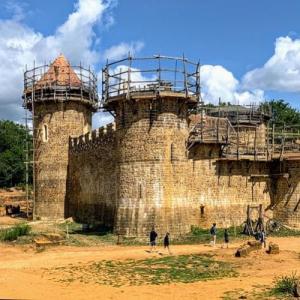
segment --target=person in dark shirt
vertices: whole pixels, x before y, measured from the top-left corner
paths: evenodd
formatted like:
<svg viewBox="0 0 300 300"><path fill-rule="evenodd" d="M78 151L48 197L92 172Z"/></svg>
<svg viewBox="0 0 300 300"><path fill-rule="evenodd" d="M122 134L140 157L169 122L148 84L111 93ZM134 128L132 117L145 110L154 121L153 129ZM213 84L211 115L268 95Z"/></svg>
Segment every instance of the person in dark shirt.
<svg viewBox="0 0 300 300"><path fill-rule="evenodd" d="M164 238L164 248L167 249L169 254L172 254L169 247L170 246L170 242L169 237L170 234L167 232Z"/></svg>
<svg viewBox="0 0 300 300"><path fill-rule="evenodd" d="M150 233L150 246L151 248L150 251L153 252L151 251L156 249L156 242L157 234L153 227Z"/></svg>
<svg viewBox="0 0 300 300"><path fill-rule="evenodd" d="M229 246L229 234L227 229L225 229L224 232L224 247L225 245L227 249Z"/></svg>
<svg viewBox="0 0 300 300"><path fill-rule="evenodd" d="M216 223L213 223L213 225L210 230L211 238L212 238L211 241L211 245L214 246L216 245L216 236L217 232Z"/></svg>

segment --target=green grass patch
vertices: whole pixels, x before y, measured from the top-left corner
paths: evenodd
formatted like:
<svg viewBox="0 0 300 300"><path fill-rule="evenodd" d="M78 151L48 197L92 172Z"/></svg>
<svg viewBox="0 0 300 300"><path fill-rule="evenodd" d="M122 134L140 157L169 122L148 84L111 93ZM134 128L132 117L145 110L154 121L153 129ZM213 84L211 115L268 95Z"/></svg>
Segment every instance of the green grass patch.
<svg viewBox="0 0 300 300"><path fill-rule="evenodd" d="M295 230L284 227L282 227L277 231L271 232L267 235L274 237L289 237L293 236L298 237L300 236L300 230Z"/></svg>
<svg viewBox="0 0 300 300"><path fill-rule="evenodd" d="M18 237L28 235L31 229L31 227L27 224L19 224L9 228L0 230L0 241L12 241L17 240Z"/></svg>
<svg viewBox="0 0 300 300"><path fill-rule="evenodd" d="M188 234L177 237L172 240L174 245L175 244L206 244L210 242L211 238L210 230L206 228L206 229L194 226L191 226L191 232ZM230 243L231 242L239 240L246 239L249 237L242 234L243 228L242 226L238 226L236 227L230 227L227 229L228 231ZM224 239L224 229L222 228L217 228L217 243L223 243Z"/></svg>
<svg viewBox="0 0 300 300"><path fill-rule="evenodd" d="M61 267L46 270L46 273L56 280L60 282L68 283L72 282L95 283L106 285L118 286L131 285L140 285L151 284L156 285L177 282L187 283L206 280L213 280L228 277L237 276L237 273L229 263L215 260L212 256L194 254L196 255L189 255L169 256L158 258L152 258L141 260L109 261L101 261L89 264L70 265L66 267ZM56 279L58 277L64 279Z"/></svg>

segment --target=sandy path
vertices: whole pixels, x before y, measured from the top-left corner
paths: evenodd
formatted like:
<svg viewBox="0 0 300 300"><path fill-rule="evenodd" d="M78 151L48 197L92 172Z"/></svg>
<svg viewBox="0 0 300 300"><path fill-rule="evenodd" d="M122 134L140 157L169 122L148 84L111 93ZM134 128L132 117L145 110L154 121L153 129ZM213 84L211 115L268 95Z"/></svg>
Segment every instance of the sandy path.
<svg viewBox="0 0 300 300"><path fill-rule="evenodd" d="M102 260L140 259L158 256L158 254L150 254L145 251L148 247L123 247L119 246L95 247L56 247L37 254L33 248L27 247L0 246L0 298L35 299L219 299L225 291L241 288L249 290L258 284L270 285L275 275L287 274L297 270L300 274L300 238L275 238L271 240L278 243L282 251L279 255L271 256L262 252L254 253L249 258L243 259L234 258L233 254L237 244L231 245L232 249L213 249L204 245L179 245L172 248L174 254L185 254L214 252L219 259L228 261L238 265L240 276L236 278L229 278L211 281L186 284L180 283L155 286L148 285L144 286L128 286L117 288L101 285L84 284L79 282L74 282L70 284L57 283L44 276L42 268L48 268L79 263L87 263Z"/></svg>

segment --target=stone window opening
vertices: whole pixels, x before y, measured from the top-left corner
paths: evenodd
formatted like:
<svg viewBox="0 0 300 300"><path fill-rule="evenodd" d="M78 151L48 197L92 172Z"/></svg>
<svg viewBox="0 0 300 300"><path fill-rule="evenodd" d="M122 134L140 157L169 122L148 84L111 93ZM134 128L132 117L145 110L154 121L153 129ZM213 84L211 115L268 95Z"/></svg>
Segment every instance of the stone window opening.
<svg viewBox="0 0 300 300"><path fill-rule="evenodd" d="M43 140L44 142L48 142L48 127L45 123L43 126Z"/></svg>
<svg viewBox="0 0 300 300"><path fill-rule="evenodd" d="M202 204L200 207L200 213L201 217L204 217L205 212L204 209L205 208Z"/></svg>
<svg viewBox="0 0 300 300"><path fill-rule="evenodd" d="M143 198L142 191L142 185L140 182L138 185L138 198L141 199Z"/></svg>
<svg viewBox="0 0 300 300"><path fill-rule="evenodd" d="M171 162L173 162L175 158L175 147L173 143L172 143L170 147L170 158Z"/></svg>

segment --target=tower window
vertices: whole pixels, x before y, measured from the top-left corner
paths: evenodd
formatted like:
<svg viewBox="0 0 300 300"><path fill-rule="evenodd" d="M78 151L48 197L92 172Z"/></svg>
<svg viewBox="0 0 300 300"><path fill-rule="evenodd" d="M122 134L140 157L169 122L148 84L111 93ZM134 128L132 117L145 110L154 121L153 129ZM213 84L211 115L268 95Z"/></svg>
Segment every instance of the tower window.
<svg viewBox="0 0 300 300"><path fill-rule="evenodd" d="M138 198L141 199L143 198L142 186L140 182L138 185Z"/></svg>
<svg viewBox="0 0 300 300"><path fill-rule="evenodd" d="M200 207L200 211L201 217L204 217L204 207L202 204Z"/></svg>
<svg viewBox="0 0 300 300"><path fill-rule="evenodd" d="M45 123L43 126L43 141L46 142L48 141L48 127Z"/></svg>
<svg viewBox="0 0 300 300"><path fill-rule="evenodd" d="M171 163L175 158L175 149L173 148L175 148L173 143L172 142L170 149L170 157Z"/></svg>

